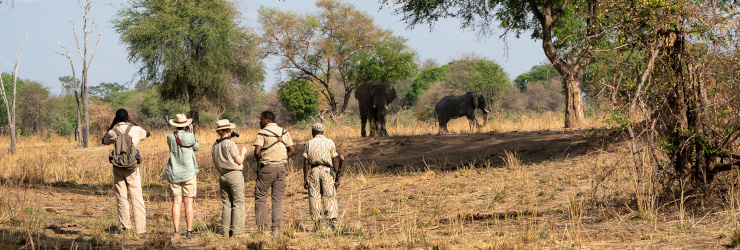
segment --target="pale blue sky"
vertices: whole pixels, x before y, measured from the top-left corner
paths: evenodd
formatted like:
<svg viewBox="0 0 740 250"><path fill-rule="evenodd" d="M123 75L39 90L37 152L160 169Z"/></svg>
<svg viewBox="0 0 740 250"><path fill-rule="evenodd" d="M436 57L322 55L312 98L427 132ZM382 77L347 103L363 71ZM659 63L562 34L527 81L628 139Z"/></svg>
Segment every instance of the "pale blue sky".
<svg viewBox="0 0 740 250"><path fill-rule="evenodd" d="M75 60L75 67L81 76L81 61L76 49L72 27L68 20L75 22L78 27L78 33L81 37L81 12L76 0L15 0L13 9L4 2L0 7L0 34L4 34L0 44L0 72L10 73L23 43L24 34L28 28L28 41L22 56L18 73L20 77L40 82L49 88L54 93L60 93L59 76L71 75L71 70L66 57L55 54L52 50L63 51L57 44L57 40L70 49ZM545 61L540 42L527 38L517 39L511 34L508 38L508 57L504 41L498 38L502 31L489 37L479 38L475 32L461 29L458 20L452 19L439 21L431 32L427 26L419 26L411 30L400 20L401 16L392 14L392 10L387 6L381 9L377 0L348 1L374 17L376 24L408 39L408 45L418 52L420 59L433 58L440 64L444 64L464 54L474 52L484 57L497 61L512 78ZM119 43L119 35L112 29L111 19L124 1L108 0L94 0L91 10L91 15L99 26L90 38L89 45L93 46L99 32L103 35L90 68L89 79L91 86L104 82L116 82L133 87L132 81L138 80L136 73L139 67L128 62L126 48ZM262 0L241 0L238 5L243 15L242 23L259 32L256 16L257 9L262 5L301 12L317 10L313 1L299 0ZM280 80L279 73L274 71L277 60L269 57L265 62L267 77L263 85L268 88Z"/></svg>

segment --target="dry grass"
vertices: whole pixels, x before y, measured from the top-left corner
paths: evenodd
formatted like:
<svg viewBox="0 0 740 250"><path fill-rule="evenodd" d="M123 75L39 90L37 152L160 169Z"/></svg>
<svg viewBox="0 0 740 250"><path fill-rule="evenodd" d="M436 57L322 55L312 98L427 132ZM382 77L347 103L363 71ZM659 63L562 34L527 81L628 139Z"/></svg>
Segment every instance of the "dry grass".
<svg viewBox="0 0 740 250"><path fill-rule="evenodd" d="M564 157L534 164L522 161L520 151L505 151L502 155L503 164L485 162L443 171L429 162L425 170L388 174L372 170L377 167L360 164L347 166L341 187L338 191L340 214L338 231L315 230L308 216L305 190L301 187L302 173L296 166L289 166L285 202L284 231L275 236L257 234L253 219L253 204L247 201L248 233L247 237L225 240L215 231L220 221L217 175L210 158L210 145L216 138L215 133L205 129L198 136L202 149L196 153L199 166L199 197L195 202L197 238L190 241L170 236L169 198L166 194L164 170L168 155L164 131L155 131L153 136L139 144L145 163L141 168L144 180L150 237L144 240L119 231L111 189L112 175L106 157L111 148L97 145L89 149L74 149L70 137L21 137L16 155L6 155L8 137L0 137L0 243L11 248L28 247L32 243L52 248L87 248L101 246L152 249L171 247L239 249L243 248L298 249L348 248L355 249L400 248L461 249L599 248L716 247L740 240L739 225L740 192L730 184L727 206L706 215L678 208L677 203L658 203L656 191L651 185L638 186L628 153L620 146L611 152L597 151L578 157ZM526 116L504 120L492 119L481 131L502 133L520 131L561 130L562 118L560 114L546 114L539 116ZM414 135L437 134L434 124L398 119L389 121L389 133L393 135ZM327 136L338 141L356 139L360 133L357 125L327 124ZM246 160L247 200L251 202L254 185L254 166L251 160ZM234 140L250 149L257 128L240 128L241 137ZM305 142L310 136L308 129L299 126L288 128L296 142ZM451 133L469 133L468 122L460 118L449 125ZM645 169L644 178L650 182L659 181L653 169Z"/></svg>

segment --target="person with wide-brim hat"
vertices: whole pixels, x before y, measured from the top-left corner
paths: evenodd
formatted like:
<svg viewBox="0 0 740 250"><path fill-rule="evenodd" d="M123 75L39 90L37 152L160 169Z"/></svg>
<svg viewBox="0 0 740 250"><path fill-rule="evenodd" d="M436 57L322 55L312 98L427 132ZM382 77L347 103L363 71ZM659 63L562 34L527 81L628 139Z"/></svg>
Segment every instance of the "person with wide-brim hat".
<svg viewBox="0 0 740 250"><path fill-rule="evenodd" d="M231 141L232 129L236 129L236 125L227 119L223 119L216 122L216 127L212 130L217 132L219 137L212 147L212 156L215 167L220 173L219 180L222 202L222 231L224 237L243 235L245 233L246 219L244 196L244 191L243 162L247 151L244 146L240 152L235 142Z"/></svg>
<svg viewBox="0 0 740 250"><path fill-rule="evenodd" d="M175 234L179 234L180 207L183 202L185 205L185 214L187 229L185 236L189 239L193 238L193 201L196 196L197 190L197 178L198 166L194 152L199 149L198 141L191 132L193 119L189 119L183 114L176 114L174 119L169 119L169 124L176 128L172 134L167 134L167 140L170 151L170 155L165 171L169 182L170 192L173 196L172 215L173 223Z"/></svg>

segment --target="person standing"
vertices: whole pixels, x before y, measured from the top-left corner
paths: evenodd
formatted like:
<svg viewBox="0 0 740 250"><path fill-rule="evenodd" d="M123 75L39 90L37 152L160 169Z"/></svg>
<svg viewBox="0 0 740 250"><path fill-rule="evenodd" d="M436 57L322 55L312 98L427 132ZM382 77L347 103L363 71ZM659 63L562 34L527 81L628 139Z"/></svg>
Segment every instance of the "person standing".
<svg viewBox="0 0 740 250"><path fill-rule="evenodd" d="M199 150L199 146L198 141L190 131L192 131L192 119L188 119L184 114L177 114L174 119L169 119L169 124L176 128L172 134L167 134L167 142L169 147L170 153L169 159L166 168L166 173L169 183L170 190L173 197L172 214L173 223L175 234L179 234L180 216L180 207L183 202L185 206L185 214L187 229L186 238L193 239L193 201L196 196L197 190L197 179L198 167L194 151Z"/></svg>
<svg viewBox="0 0 740 250"><path fill-rule="evenodd" d="M124 230L129 230L133 229L130 219L130 213L129 200L131 201L133 208L134 225L137 233L142 237L146 232L146 214L142 192L141 179L141 175L138 165L141 159L138 149L138 144L147 137L152 136L150 132L142 127L136 122L132 118L125 109L118 109L108 131L102 138L102 144L106 145L115 144L114 149L109 158L113 165L114 189L116 195L118 216L120 222ZM134 160L128 157L136 157Z"/></svg>
<svg viewBox="0 0 740 250"><path fill-rule="evenodd" d="M335 229L336 219L338 215L338 207L336 197L336 188L340 186L339 174L343 161L343 156L338 154L334 142L323 135L325 129L322 123L317 123L312 126L312 133L313 139L309 140L305 145L303 170L304 176L304 188L308 189L309 201L309 211L311 219L314 221L317 227L321 225L321 220L326 221L326 225L333 230ZM323 213L326 218L322 218L322 198L324 199L323 206Z"/></svg>
<svg viewBox="0 0 740 250"><path fill-rule="evenodd" d="M232 130L236 127L234 123L230 123L228 119L217 120L215 130L219 136L212 148L212 156L214 164L220 174L219 180L222 202L222 231L224 237L243 235L245 231L246 219L244 197L245 195L244 190L243 163L247 150L243 146L240 154L235 142L231 141Z"/></svg>
<svg viewBox="0 0 740 250"><path fill-rule="evenodd" d="M285 193L285 185L287 160L294 154L293 141L289 133L275 123L275 115L269 111L263 111L260 116L260 129L253 144L255 148L254 155L258 163L258 169L254 192L255 200L255 215L256 223L260 232L265 233L268 229L267 197L271 195L272 201L272 233L276 234L280 231L283 215L282 200Z"/></svg>

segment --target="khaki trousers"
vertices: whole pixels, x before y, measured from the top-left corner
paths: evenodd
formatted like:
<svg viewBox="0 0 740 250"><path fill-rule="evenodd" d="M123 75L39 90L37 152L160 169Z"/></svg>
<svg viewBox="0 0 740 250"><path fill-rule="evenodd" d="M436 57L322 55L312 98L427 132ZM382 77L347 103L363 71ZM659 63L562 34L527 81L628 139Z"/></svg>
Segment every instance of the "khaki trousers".
<svg viewBox="0 0 740 250"><path fill-rule="evenodd" d="M267 199L269 195L272 199L272 230L279 230L282 222L283 216L282 200L285 193L285 187L286 171L285 164L274 164L265 166L259 169L255 186L255 217L257 226L261 230L267 230L268 226L268 222Z"/></svg>
<svg viewBox="0 0 740 250"><path fill-rule="evenodd" d="M129 202L133 207L134 224L136 229L136 233L141 234L146 233L146 214L142 192L141 179L139 168L127 169L129 168L119 168L113 167L114 184L117 203L117 208L120 221L124 229L132 229L130 218L130 213Z"/></svg>
<svg viewBox="0 0 740 250"><path fill-rule="evenodd" d="M242 171L231 171L220 176L219 180L222 202L222 231L224 237L229 237L231 229L233 237L245 233L246 222L244 180Z"/></svg>

